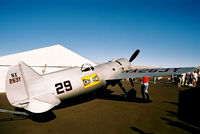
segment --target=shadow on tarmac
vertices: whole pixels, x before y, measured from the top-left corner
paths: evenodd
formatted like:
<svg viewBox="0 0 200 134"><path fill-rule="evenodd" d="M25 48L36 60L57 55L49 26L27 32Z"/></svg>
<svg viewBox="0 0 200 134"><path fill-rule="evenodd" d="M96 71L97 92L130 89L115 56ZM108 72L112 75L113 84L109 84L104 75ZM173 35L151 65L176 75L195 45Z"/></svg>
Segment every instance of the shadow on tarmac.
<svg viewBox="0 0 200 134"><path fill-rule="evenodd" d="M166 103L172 104L178 106L179 103L175 102L165 101L163 102Z"/></svg>
<svg viewBox="0 0 200 134"><path fill-rule="evenodd" d="M146 133L139 129L133 126L132 125L131 129L136 132L140 134L154 134L152 133Z"/></svg>
<svg viewBox="0 0 200 134"><path fill-rule="evenodd" d="M24 120L29 119L35 122L42 123L48 122L53 120L57 117L56 116L53 111L59 109L65 108L68 107L90 101L94 99L95 99L93 95L89 94L81 96L75 98L69 99L65 101L62 101L61 104L60 104L52 109L52 110L42 113L36 114L38 113L32 113L24 109L19 108L15 108L15 111L22 112L24 112L28 114L28 116L25 116L13 114L13 117L8 118L0 119L0 122L13 121L20 120Z"/></svg>
<svg viewBox="0 0 200 134"><path fill-rule="evenodd" d="M16 111L24 112L28 114L28 116L24 115L20 115L14 114L13 113L14 117L11 117L10 120L22 120L29 119L35 122L41 123L48 122L55 119L56 117L56 116L52 111L48 111L43 113L35 114L37 113L32 113L28 111L24 110L26 109L15 108L15 112Z"/></svg>
<svg viewBox="0 0 200 134"><path fill-rule="evenodd" d="M16 107L15 111L19 111L28 113L29 114L28 116L24 116L14 115L14 117L2 119L0 119L0 122L7 121L22 120L29 119L35 122L42 123L48 122L53 120L57 117L56 116L53 112L55 110L61 109L80 104L91 101L95 99L103 99L107 100L122 101L128 102L145 103L153 102L151 101L144 100L141 98L129 99L125 99L124 95L114 95L111 93L115 92L109 89L102 89L100 90L96 91L98 92L91 93L84 95L69 99L62 101L61 104L60 104L52 109L52 110L47 112L38 114L34 114L30 112L23 109L17 108Z"/></svg>
<svg viewBox="0 0 200 134"><path fill-rule="evenodd" d="M91 93L83 95L73 98L62 101L61 104L60 104L52 109L53 110L47 113L40 114L28 117L33 121L40 122L40 123L50 121L56 118L55 114L52 111L59 109L65 108L80 104L91 101L95 99L103 99L107 100L122 101L130 102L143 103L148 103L153 101L142 100L144 99L140 98L130 99L125 99L123 95L114 95L111 93L115 92L109 89L101 89L96 92ZM46 116L43 118L41 117Z"/></svg>
<svg viewBox="0 0 200 134"><path fill-rule="evenodd" d="M26 116L14 116L9 118L4 118L0 119L0 122L4 122L11 121L24 120L29 118Z"/></svg>
<svg viewBox="0 0 200 134"><path fill-rule="evenodd" d="M181 120L179 121L174 121L166 118L160 117L162 120L166 121L168 125L172 125L171 126L180 128L192 133L197 134L199 134L200 132L200 119L199 112L200 114L200 109L198 108L200 100L199 96L200 94L200 88L199 87L195 88L191 88L186 90L179 91L179 103L164 101L164 103L174 104L172 105L178 106L178 112L170 111L166 111L168 116L176 117L177 118Z"/></svg>
<svg viewBox="0 0 200 134"><path fill-rule="evenodd" d="M142 98L128 99L124 99L126 98L122 95L114 95L111 93L115 92L109 89L101 89L96 92L91 93L80 96L73 98L62 101L61 104L60 104L54 108L52 109L55 110L60 109L76 105L91 101L95 99L103 99L107 100L122 101L130 102L145 103L153 102L151 101L143 100Z"/></svg>
<svg viewBox="0 0 200 134"><path fill-rule="evenodd" d="M105 90L101 90L97 93L96 98L101 99L107 100L120 101L128 102L143 103L149 103L153 101L150 100L145 100L141 98L135 97L137 98L125 98L124 94L120 95L115 95L111 93L115 92L109 89L103 89Z"/></svg>
<svg viewBox="0 0 200 134"><path fill-rule="evenodd" d="M192 88L187 90L179 91L179 96L178 111L177 115L179 119L183 121L197 126L200 127L200 117L199 115L200 111L199 107L200 99L200 87L195 87L197 88Z"/></svg>
<svg viewBox="0 0 200 134"><path fill-rule="evenodd" d="M162 120L166 121L168 125L172 125L171 126L180 128L185 130L194 134L199 134L200 133L200 129L186 124L182 122L178 121L174 121L166 118L160 117Z"/></svg>
<svg viewBox="0 0 200 134"><path fill-rule="evenodd" d="M94 97L93 93L89 93L89 94L82 95L80 96L65 100L61 101L61 103L57 106L52 109L55 110L64 108L69 107L80 104L85 103L91 101L95 99L95 95Z"/></svg>
<svg viewBox="0 0 200 134"><path fill-rule="evenodd" d="M29 119L35 122L41 123L48 122L55 119L56 118L55 114L51 111L46 112L44 113L38 114L34 114L24 110L22 110L29 114L28 116L23 115L19 115L13 114L13 115L12 117L0 119L0 122L15 121L20 120L24 120ZM16 110L19 111L19 110L20 109Z"/></svg>
<svg viewBox="0 0 200 134"><path fill-rule="evenodd" d="M56 116L52 111L48 111L48 112L37 114L30 114L28 117L29 119L35 122L42 123L48 122L55 119L56 117Z"/></svg>

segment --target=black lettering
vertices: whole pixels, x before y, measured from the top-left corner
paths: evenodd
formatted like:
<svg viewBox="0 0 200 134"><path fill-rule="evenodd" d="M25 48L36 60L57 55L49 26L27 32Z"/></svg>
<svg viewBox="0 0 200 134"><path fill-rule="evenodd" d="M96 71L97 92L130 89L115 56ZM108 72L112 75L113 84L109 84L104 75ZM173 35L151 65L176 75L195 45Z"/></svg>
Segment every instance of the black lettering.
<svg viewBox="0 0 200 134"><path fill-rule="evenodd" d="M127 73L131 70L125 70L121 73Z"/></svg>
<svg viewBox="0 0 200 134"><path fill-rule="evenodd" d="M167 69L160 70L157 72L168 72L169 68L165 68Z"/></svg>
<svg viewBox="0 0 200 134"><path fill-rule="evenodd" d="M121 73L133 73L137 72L137 69L134 70L132 69L128 70L125 70Z"/></svg>
<svg viewBox="0 0 200 134"><path fill-rule="evenodd" d="M11 74L11 77L14 77L14 74Z"/></svg>
<svg viewBox="0 0 200 134"><path fill-rule="evenodd" d="M179 68L174 68L174 71L172 72L177 72L177 70L181 69Z"/></svg>
<svg viewBox="0 0 200 134"><path fill-rule="evenodd" d="M157 69L151 69L150 68L149 73L152 73L157 72Z"/></svg>
<svg viewBox="0 0 200 134"><path fill-rule="evenodd" d="M138 71L140 72L138 73L145 73L149 70L147 69L143 69Z"/></svg>
<svg viewBox="0 0 200 134"><path fill-rule="evenodd" d="M132 69L131 73L136 73L137 71L137 69L133 70Z"/></svg>
<svg viewBox="0 0 200 134"><path fill-rule="evenodd" d="M12 72L11 77L17 77L17 73L13 73Z"/></svg>
<svg viewBox="0 0 200 134"><path fill-rule="evenodd" d="M63 87L62 83L59 83L55 84L55 85L57 93L58 94L64 93Z"/></svg>
<svg viewBox="0 0 200 134"><path fill-rule="evenodd" d="M66 91L68 91L72 90L72 87L70 81L68 80L69 81L64 81L63 83Z"/></svg>
<svg viewBox="0 0 200 134"><path fill-rule="evenodd" d="M57 94L61 94L65 92L67 92L71 90L72 90L72 86L70 81L68 80L69 81L65 81L62 83L56 83L55 85L57 93Z"/></svg>

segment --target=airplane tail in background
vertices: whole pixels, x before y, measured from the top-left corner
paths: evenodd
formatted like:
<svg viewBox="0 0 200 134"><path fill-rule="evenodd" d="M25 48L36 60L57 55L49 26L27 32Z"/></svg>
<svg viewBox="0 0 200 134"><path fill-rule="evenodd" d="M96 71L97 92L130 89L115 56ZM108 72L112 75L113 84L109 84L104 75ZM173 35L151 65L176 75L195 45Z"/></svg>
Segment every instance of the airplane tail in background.
<svg viewBox="0 0 200 134"><path fill-rule="evenodd" d="M40 82L39 81L43 79L41 75L36 72L31 68L23 62L19 62L18 64L10 67L7 74L6 79L5 90L6 88L6 94L9 101L13 106L21 108L25 108L25 109L34 113L38 113L45 112L52 108L60 103L60 101L54 94L49 92L48 90L44 90L45 88L46 87L42 87ZM43 107L38 107L38 106L42 106Z"/></svg>

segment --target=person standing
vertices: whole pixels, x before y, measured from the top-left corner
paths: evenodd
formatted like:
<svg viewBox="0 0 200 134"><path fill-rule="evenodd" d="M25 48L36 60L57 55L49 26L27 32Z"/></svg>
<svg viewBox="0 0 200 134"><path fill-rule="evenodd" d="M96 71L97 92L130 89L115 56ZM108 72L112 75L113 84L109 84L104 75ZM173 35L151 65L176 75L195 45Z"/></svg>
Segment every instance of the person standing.
<svg viewBox="0 0 200 134"><path fill-rule="evenodd" d="M153 76L153 83L156 84L156 76Z"/></svg>
<svg viewBox="0 0 200 134"><path fill-rule="evenodd" d="M194 71L193 76L193 86L196 87L196 84L198 80L198 76L197 71Z"/></svg>
<svg viewBox="0 0 200 134"><path fill-rule="evenodd" d="M190 73L189 82L189 86L192 87L193 86L193 82L194 76L192 72Z"/></svg>
<svg viewBox="0 0 200 134"><path fill-rule="evenodd" d="M146 100L149 101L149 95L148 91L149 83L149 78L150 77L146 76L144 77L143 78L141 87L141 91L142 97L145 101L145 97L146 95Z"/></svg>
<svg viewBox="0 0 200 134"><path fill-rule="evenodd" d="M182 76L180 74L179 76L178 74L177 79L178 88L182 88L181 87L182 83L181 85L182 80Z"/></svg>
<svg viewBox="0 0 200 134"><path fill-rule="evenodd" d="M174 83L174 75L172 73L171 78L171 83Z"/></svg>
<svg viewBox="0 0 200 134"><path fill-rule="evenodd" d="M200 74L198 72L198 77L196 86L200 87Z"/></svg>
<svg viewBox="0 0 200 134"><path fill-rule="evenodd" d="M184 86L185 86L186 73L184 73L180 76L182 76L181 80L182 79L181 85Z"/></svg>
<svg viewBox="0 0 200 134"><path fill-rule="evenodd" d="M189 73L186 73L185 80L185 85L188 85L189 83L190 76Z"/></svg>

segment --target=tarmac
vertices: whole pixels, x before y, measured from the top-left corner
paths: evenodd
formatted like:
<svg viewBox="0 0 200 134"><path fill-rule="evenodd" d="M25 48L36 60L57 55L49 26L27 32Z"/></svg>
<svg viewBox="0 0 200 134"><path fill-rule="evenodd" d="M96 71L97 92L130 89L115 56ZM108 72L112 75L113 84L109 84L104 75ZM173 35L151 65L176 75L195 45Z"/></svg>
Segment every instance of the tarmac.
<svg viewBox="0 0 200 134"><path fill-rule="evenodd" d="M140 86L139 82L135 84L137 91L137 96L136 100L130 100L128 101L123 98L123 93L118 86L113 87L109 87L102 92L95 94L91 94L77 98L65 101L60 105L49 112L41 115L19 116L6 113L0 113L0 134L39 134L37 133L45 134L49 133L66 134L136 134L196 134L200 133L200 124L199 115L194 115L190 118L190 115L186 115L189 117L185 120L179 116L179 113L185 113L185 111L180 108L180 92L183 91L189 90L189 87L177 88L178 86L167 81L160 81L156 85L150 82L149 91L151 102L146 102L141 99ZM5 93L0 93L0 109L16 110L9 103L6 97ZM191 102L193 107L188 111L192 111L199 107L199 103L195 103ZM130 89L131 87L129 81L123 81L125 88ZM197 119L194 123L192 120Z"/></svg>

